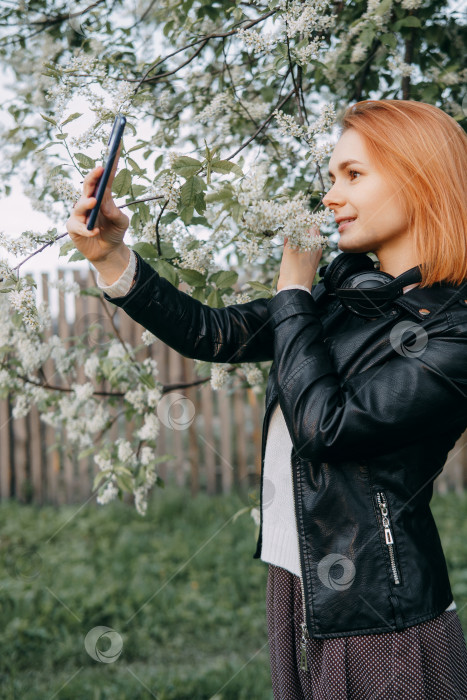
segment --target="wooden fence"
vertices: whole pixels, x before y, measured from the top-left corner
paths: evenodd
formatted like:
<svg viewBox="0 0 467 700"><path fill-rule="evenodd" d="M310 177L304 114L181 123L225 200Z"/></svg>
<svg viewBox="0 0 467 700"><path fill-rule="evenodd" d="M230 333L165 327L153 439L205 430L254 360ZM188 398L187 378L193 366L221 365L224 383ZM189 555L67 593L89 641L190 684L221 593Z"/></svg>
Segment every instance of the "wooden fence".
<svg viewBox="0 0 467 700"><path fill-rule="evenodd" d="M237 377L233 387L213 391L209 381L189 388L177 388L178 384L201 380L194 370L194 361L186 359L157 339L153 345L145 347L136 354L139 362L150 356L158 362L158 380L184 396L191 402L195 410L194 418L186 430L174 430L161 423L157 443L157 455L172 454L174 458L158 465L158 473L164 481L190 487L192 495L201 490L211 494L228 492L237 487L243 494L254 489L259 497L262 420L264 413L264 396L256 394ZM94 499L91 484L98 469L91 458L77 459L76 449L67 447L65 430L58 432L41 420L35 406L25 418L13 419L11 402L4 398L0 403L0 499L14 498L21 502L43 504L79 503ZM91 348L109 340L106 330L115 338L115 328L123 340L134 345L140 344L143 328L117 307L100 297L86 296L67 296L54 290L58 296L56 325L49 333L55 333L65 340L96 324L90 339ZM467 484L467 430L449 453L443 473L435 480L435 490L442 492L454 489L461 493ZM112 440L122 437L130 438L136 426L120 415L110 430ZM54 373L53 363L48 360L43 369L49 384L65 388L60 375ZM89 271L86 283L79 271L73 271L73 279L82 287L96 285L93 272ZM51 301L48 275L41 274L42 298L47 302ZM89 381L82 367L77 367L77 379L80 384ZM110 384L104 382L96 386L97 391L111 391ZM122 410L118 405L113 408L115 417ZM65 279L61 269L58 279Z"/></svg>

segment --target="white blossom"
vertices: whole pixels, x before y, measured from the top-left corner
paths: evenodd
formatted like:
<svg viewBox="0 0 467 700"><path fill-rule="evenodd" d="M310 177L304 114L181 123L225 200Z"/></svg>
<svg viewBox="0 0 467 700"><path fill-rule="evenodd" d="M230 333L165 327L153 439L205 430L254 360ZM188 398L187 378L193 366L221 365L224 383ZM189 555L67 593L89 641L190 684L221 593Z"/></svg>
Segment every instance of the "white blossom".
<svg viewBox="0 0 467 700"><path fill-rule="evenodd" d="M16 401L13 407L12 414L14 419L18 419L26 416L29 412L31 408L29 397L26 393L16 395Z"/></svg>
<svg viewBox="0 0 467 700"><path fill-rule="evenodd" d="M251 517L252 517L254 521L256 526L260 526L260 510L257 508L252 508L251 511Z"/></svg>
<svg viewBox="0 0 467 700"><path fill-rule="evenodd" d="M143 446L141 450L140 457L140 461L142 465L146 466L153 460L157 458L157 455L153 447L148 446Z"/></svg>
<svg viewBox="0 0 467 700"><path fill-rule="evenodd" d="M94 392L94 388L91 382L84 384L75 384L71 386L75 394L76 402L83 403L89 400L92 396Z"/></svg>
<svg viewBox="0 0 467 700"><path fill-rule="evenodd" d="M263 380L263 375L260 368L256 367L253 363L247 363L244 367L246 378L249 384L253 387L257 385L262 384Z"/></svg>
<svg viewBox="0 0 467 700"><path fill-rule="evenodd" d="M165 208L165 212L176 211L177 209L178 203L180 196L180 190L176 173L172 172L168 172L158 179L151 189L151 195L162 198L168 202ZM152 242L156 242L155 223L148 222L143 229L143 238ZM144 234L146 233L146 237L151 232L151 238L147 239Z"/></svg>
<svg viewBox="0 0 467 700"><path fill-rule="evenodd" d="M136 433L140 440L154 440L157 436L159 432L160 422L156 415L150 412L145 418L143 426Z"/></svg>
<svg viewBox="0 0 467 700"><path fill-rule="evenodd" d="M148 346L153 344L158 338L148 330L145 330L142 334L141 339L144 345Z"/></svg>
<svg viewBox="0 0 467 700"><path fill-rule="evenodd" d="M119 438L116 442L117 448L117 452L119 461L126 466L134 467L137 461L136 456L129 441L122 438Z"/></svg>
<svg viewBox="0 0 467 700"><path fill-rule="evenodd" d="M413 10L417 9L422 6L423 2L423 0L402 0L401 5L404 9L409 10Z"/></svg>
<svg viewBox="0 0 467 700"><path fill-rule="evenodd" d="M224 385L228 377L228 373L226 368L224 364L213 363L211 366L211 378L210 382L212 389L217 390L221 389Z"/></svg>
<svg viewBox="0 0 467 700"><path fill-rule="evenodd" d="M367 51L367 47L357 42L353 48L350 60L353 63L358 63L366 57Z"/></svg>
<svg viewBox="0 0 467 700"><path fill-rule="evenodd" d="M148 389L146 397L148 407L152 408L156 408L162 396L162 392L160 388L153 389Z"/></svg>
<svg viewBox="0 0 467 700"><path fill-rule="evenodd" d="M146 399L146 392L142 386L138 386L133 390L127 390L124 396L125 400L131 404L138 413L143 413L147 406Z"/></svg>
<svg viewBox="0 0 467 700"><path fill-rule="evenodd" d="M103 454L99 453L94 456L94 460L98 466L101 471L111 470L113 467L112 462L110 458L104 456Z"/></svg>
<svg viewBox="0 0 467 700"><path fill-rule="evenodd" d="M118 494L118 488L116 485L116 481L113 475L100 494L97 496L96 501L101 505L105 505L115 499Z"/></svg>
<svg viewBox="0 0 467 700"><path fill-rule="evenodd" d="M246 29L242 28L236 31L238 38L242 40L247 48L257 52L263 52L267 54L271 54L278 39L271 34L264 32L261 33L253 29Z"/></svg>
<svg viewBox="0 0 467 700"><path fill-rule="evenodd" d="M86 359L84 366L84 372L87 377L92 380L96 379L97 371L100 363L98 355L94 354Z"/></svg>
<svg viewBox="0 0 467 700"><path fill-rule="evenodd" d="M57 279L49 282L49 287L57 289L63 293L71 293L77 296L80 291L80 287L78 283L73 280L61 279Z"/></svg>
<svg viewBox="0 0 467 700"><path fill-rule="evenodd" d="M127 352L120 341L116 340L112 340L107 353L108 358L113 359L122 359L126 357Z"/></svg>
<svg viewBox="0 0 467 700"><path fill-rule="evenodd" d="M225 91L214 96L212 100L205 106L203 110L194 116L193 121L198 122L210 122L220 115L231 111L234 105L234 99L229 91Z"/></svg>
<svg viewBox="0 0 467 700"><path fill-rule="evenodd" d="M31 287L24 287L19 290L14 290L9 293L9 300L12 306L21 316L26 326L32 331L40 330L37 313L35 294Z"/></svg>
<svg viewBox="0 0 467 700"><path fill-rule="evenodd" d="M66 178L60 176L52 179L52 186L54 190L60 197L66 201L71 202L76 202L79 198L81 196L81 192Z"/></svg>
<svg viewBox="0 0 467 700"><path fill-rule="evenodd" d="M416 71L416 66L412 64L407 64L396 52L392 52L387 61L388 68L396 73L401 75L401 77L411 77Z"/></svg>
<svg viewBox="0 0 467 700"><path fill-rule="evenodd" d="M139 488L135 489L134 493L135 501L135 507L138 513L143 516L146 515L147 509L147 490L143 486Z"/></svg>

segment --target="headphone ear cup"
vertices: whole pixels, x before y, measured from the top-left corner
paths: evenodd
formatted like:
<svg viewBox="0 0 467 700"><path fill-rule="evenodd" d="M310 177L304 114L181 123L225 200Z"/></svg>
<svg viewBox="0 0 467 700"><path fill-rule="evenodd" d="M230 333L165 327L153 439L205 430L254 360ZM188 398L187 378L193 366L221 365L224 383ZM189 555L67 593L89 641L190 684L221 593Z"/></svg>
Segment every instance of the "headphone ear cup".
<svg viewBox="0 0 467 700"><path fill-rule="evenodd" d="M335 293L335 290L343 286L344 281L351 275L364 271L375 271L374 261L366 254L362 253L340 253L326 268L323 279L324 284L328 293Z"/></svg>

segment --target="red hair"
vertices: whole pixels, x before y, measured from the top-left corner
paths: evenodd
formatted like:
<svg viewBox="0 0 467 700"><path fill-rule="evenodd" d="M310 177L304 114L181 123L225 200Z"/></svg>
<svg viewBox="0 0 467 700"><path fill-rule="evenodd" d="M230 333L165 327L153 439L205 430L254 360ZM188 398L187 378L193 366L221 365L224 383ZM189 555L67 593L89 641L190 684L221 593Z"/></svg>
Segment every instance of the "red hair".
<svg viewBox="0 0 467 700"><path fill-rule="evenodd" d="M467 136L458 123L439 108L426 103L406 100L364 100L347 107L341 121L343 132L352 127L362 136L371 159L374 163L384 164L384 176L388 175L399 187L413 233L416 257L421 262L422 278L419 287L426 287L441 281L458 285L467 279Z"/></svg>

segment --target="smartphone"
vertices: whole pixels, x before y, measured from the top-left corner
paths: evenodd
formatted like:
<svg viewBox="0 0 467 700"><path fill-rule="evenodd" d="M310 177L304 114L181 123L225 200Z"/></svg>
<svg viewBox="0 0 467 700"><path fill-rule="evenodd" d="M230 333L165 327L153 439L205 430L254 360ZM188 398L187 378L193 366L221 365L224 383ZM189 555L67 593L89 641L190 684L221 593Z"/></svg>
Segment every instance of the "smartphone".
<svg viewBox="0 0 467 700"><path fill-rule="evenodd" d="M95 226L99 210L107 183L109 179L118 149L126 123L126 119L123 115L117 114L115 119L110 137L108 143L108 155L104 167L104 171L95 189L93 196L97 198L97 203L91 211L87 224L87 230L93 230Z"/></svg>

